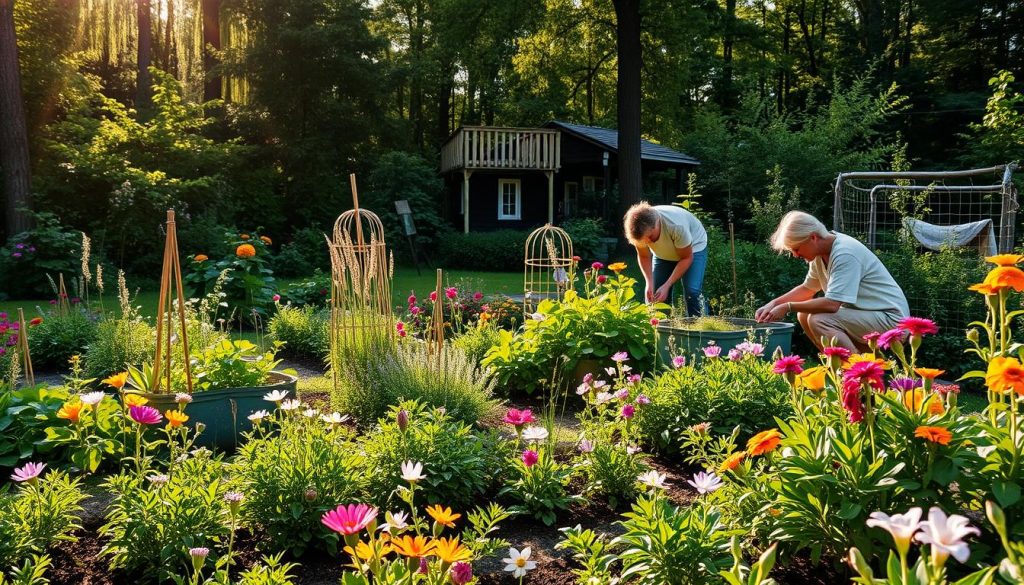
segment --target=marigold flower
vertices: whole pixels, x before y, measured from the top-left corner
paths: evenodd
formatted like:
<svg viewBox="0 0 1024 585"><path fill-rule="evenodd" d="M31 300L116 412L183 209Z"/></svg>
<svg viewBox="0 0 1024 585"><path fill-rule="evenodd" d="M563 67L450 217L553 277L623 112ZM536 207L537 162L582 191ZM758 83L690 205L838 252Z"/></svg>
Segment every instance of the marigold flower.
<svg viewBox="0 0 1024 585"><path fill-rule="evenodd" d="M57 418L65 419L72 423L78 423L80 419L81 411L83 408L83 403L79 402L70 403L66 402L57 412Z"/></svg>
<svg viewBox="0 0 1024 585"><path fill-rule="evenodd" d="M121 372L121 373L114 375L102 380L103 383L109 385L114 388L119 390L123 388L127 382L128 376L128 372Z"/></svg>
<svg viewBox="0 0 1024 585"><path fill-rule="evenodd" d="M454 525L455 520L459 519L462 515L458 513L453 513L450 507L441 508L443 507L439 505L430 506L426 508L427 513L438 523L449 528L454 528L455 524Z"/></svg>
<svg viewBox="0 0 1024 585"><path fill-rule="evenodd" d="M433 556L437 545L436 541L432 539L428 540L425 536L417 536L405 535L400 538L392 538L391 543L392 548L400 555L412 558L421 558L429 556Z"/></svg>
<svg viewBox="0 0 1024 585"><path fill-rule="evenodd" d="M998 266L990 271L982 283L988 285L995 291L999 291L1011 288L1018 292L1024 291L1024 271L1014 266Z"/></svg>
<svg viewBox="0 0 1024 585"><path fill-rule="evenodd" d="M616 273L619 273L627 268L627 264L623 262L616 262L608 265L608 269Z"/></svg>
<svg viewBox="0 0 1024 585"><path fill-rule="evenodd" d="M148 403L148 399L143 396L139 394L133 393L129 393L124 395L123 400L124 405L130 408L131 407L142 406Z"/></svg>
<svg viewBox="0 0 1024 585"><path fill-rule="evenodd" d="M199 254L194 256L194 258L193 258L195 262L204 262L208 260L209 259L207 255L201 254Z"/></svg>
<svg viewBox="0 0 1024 585"><path fill-rule="evenodd" d="M170 426L176 428L180 426L190 418L182 412L175 410L167 410L164 414Z"/></svg>
<svg viewBox="0 0 1024 585"><path fill-rule="evenodd" d="M986 261L999 266L1013 266L1020 263L1024 258L1024 256L1016 254L1001 254L993 256L989 256L985 258Z"/></svg>
<svg viewBox="0 0 1024 585"><path fill-rule="evenodd" d="M749 440L747 446L747 451L751 456L755 456L770 452L775 449L781 440L781 435L777 428L760 432Z"/></svg>
<svg viewBox="0 0 1024 585"><path fill-rule="evenodd" d="M818 392L824 389L825 385L828 368L824 366L816 366L803 371L797 375L797 387L806 389L814 392Z"/></svg>
<svg viewBox="0 0 1024 585"><path fill-rule="evenodd" d="M996 357L989 362L985 378L986 384L993 390L999 392L1006 392L1012 390L1019 395L1024 395L1024 367L1016 358Z"/></svg>
<svg viewBox="0 0 1024 585"><path fill-rule="evenodd" d="M942 445L948 445L952 438L952 434L947 428L936 426L918 426L915 431L915 437L922 438L930 442Z"/></svg>
<svg viewBox="0 0 1024 585"><path fill-rule="evenodd" d="M945 370L930 368L915 368L914 371L920 376L925 379L930 379L932 380L945 373Z"/></svg>
<svg viewBox="0 0 1024 585"><path fill-rule="evenodd" d="M270 237L266 236L260 236L260 240L265 244L268 245L272 245L272 241Z"/></svg>
<svg viewBox="0 0 1024 585"><path fill-rule="evenodd" d="M719 467L719 472L723 472L733 470L746 458L746 452L738 452L727 458Z"/></svg>
<svg viewBox="0 0 1024 585"><path fill-rule="evenodd" d="M928 412L930 415L941 416L945 411L945 407L942 399L938 395L933 395L931 399L928 403Z"/></svg>
<svg viewBox="0 0 1024 585"><path fill-rule="evenodd" d="M466 561L472 558L472 552L459 542L459 537L453 538L441 538L436 540L435 553L438 558L447 563L452 563L460 561Z"/></svg>
<svg viewBox="0 0 1024 585"><path fill-rule="evenodd" d="M236 248L236 256L240 258L250 258L255 256L256 252L255 247L250 244L242 244Z"/></svg>

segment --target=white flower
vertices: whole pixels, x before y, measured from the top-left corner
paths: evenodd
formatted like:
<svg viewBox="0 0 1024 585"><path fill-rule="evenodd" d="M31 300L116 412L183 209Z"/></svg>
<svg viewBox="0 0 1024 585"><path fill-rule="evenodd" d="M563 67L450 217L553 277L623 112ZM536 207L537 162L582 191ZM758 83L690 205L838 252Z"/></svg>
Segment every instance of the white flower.
<svg viewBox="0 0 1024 585"><path fill-rule="evenodd" d="M95 391L89 393L83 394L79 397L82 403L90 406L94 406L104 399L107 395L101 391Z"/></svg>
<svg viewBox="0 0 1024 585"><path fill-rule="evenodd" d="M343 423L350 419L348 415L342 415L338 412L334 412L329 415L324 414L320 415L321 420L329 424L338 425Z"/></svg>
<svg viewBox="0 0 1024 585"><path fill-rule="evenodd" d="M502 560L506 565L503 571L512 572L514 578L521 578L525 576L527 572L536 568L537 562L528 560L532 552L530 547L524 548L521 552L515 548L509 547L509 557Z"/></svg>
<svg viewBox="0 0 1024 585"><path fill-rule="evenodd" d="M301 401L297 399L291 399L283 401L280 405L281 410L290 411L295 410L301 407Z"/></svg>
<svg viewBox="0 0 1024 585"><path fill-rule="evenodd" d="M616 376L617 372L616 368L612 367L609 367L605 368L606 373L610 376Z"/></svg>
<svg viewBox="0 0 1024 585"><path fill-rule="evenodd" d="M722 480L713 472L709 473L699 472L694 475L693 480L687 480L687 483L694 487L701 494L711 493L722 487Z"/></svg>
<svg viewBox="0 0 1024 585"><path fill-rule="evenodd" d="M385 522L381 527L382 531L390 533L392 529L396 531L402 531L408 527L407 519L409 515L404 512L397 512L393 513L389 511L385 513Z"/></svg>
<svg viewBox="0 0 1024 585"><path fill-rule="evenodd" d="M898 550L902 554L907 554L912 538L919 528L922 511L921 507L914 507L904 514L896 514L891 516L879 511L872 512L866 522L866 526L881 528L889 532L892 536Z"/></svg>
<svg viewBox="0 0 1024 585"><path fill-rule="evenodd" d="M995 451L998 446L980 446L976 448L976 450L979 456L987 459L988 455Z"/></svg>
<svg viewBox="0 0 1024 585"><path fill-rule="evenodd" d="M316 417L319 413L318 409L308 408L303 411L303 415L308 418L312 418Z"/></svg>
<svg viewBox="0 0 1024 585"><path fill-rule="evenodd" d="M920 531L916 535L916 541L931 545L931 556L935 567L941 567L950 554L961 563L966 561L970 554L968 545L962 539L970 534L980 535L980 531L976 528L969 526L967 517L955 514L948 516L938 507L933 507L929 509L928 520L920 523Z"/></svg>
<svg viewBox="0 0 1024 585"><path fill-rule="evenodd" d="M247 417L251 422L257 423L263 419L270 416L266 410L261 410L254 412Z"/></svg>
<svg viewBox="0 0 1024 585"><path fill-rule="evenodd" d="M643 450L639 447L634 445L629 445L626 450L628 455L633 455L642 451Z"/></svg>
<svg viewBox="0 0 1024 585"><path fill-rule="evenodd" d="M549 435L548 431L544 427L534 426L530 426L525 429L522 434L523 439L528 442L538 442L546 439Z"/></svg>
<svg viewBox="0 0 1024 585"><path fill-rule="evenodd" d="M539 312L534 312L536 313L531 314L531 318L536 321L544 321L545 319L545 315Z"/></svg>
<svg viewBox="0 0 1024 585"><path fill-rule="evenodd" d="M651 470L637 477L637 480L642 483L653 488L660 489L665 489L670 485L666 481L666 475L653 470Z"/></svg>
<svg viewBox="0 0 1024 585"><path fill-rule="evenodd" d="M591 387L589 383L584 382L577 387L576 393L581 396L586 394L590 392Z"/></svg>
<svg viewBox="0 0 1024 585"><path fill-rule="evenodd" d="M409 460L401 464L401 471L403 480L413 483L424 479L426 476L422 474L423 468L422 463Z"/></svg>
<svg viewBox="0 0 1024 585"><path fill-rule="evenodd" d="M288 397L288 392L284 390L276 390L264 395L264 400L272 402L279 403L284 400Z"/></svg>
<svg viewBox="0 0 1024 585"><path fill-rule="evenodd" d="M596 395L595 400L596 404L603 404L611 401L613 397L611 393L605 392L600 392Z"/></svg>
<svg viewBox="0 0 1024 585"><path fill-rule="evenodd" d="M593 452L594 448L593 442L585 438L580 441L578 449L582 453L588 453Z"/></svg>
<svg viewBox="0 0 1024 585"><path fill-rule="evenodd" d="M620 366L623 373L627 373L631 371L632 367L626 364L621 364Z"/></svg>
<svg viewBox="0 0 1024 585"><path fill-rule="evenodd" d="M147 476L147 480L151 481L151 484L158 487L167 484L169 480L169 476L162 474L157 474L153 475Z"/></svg>

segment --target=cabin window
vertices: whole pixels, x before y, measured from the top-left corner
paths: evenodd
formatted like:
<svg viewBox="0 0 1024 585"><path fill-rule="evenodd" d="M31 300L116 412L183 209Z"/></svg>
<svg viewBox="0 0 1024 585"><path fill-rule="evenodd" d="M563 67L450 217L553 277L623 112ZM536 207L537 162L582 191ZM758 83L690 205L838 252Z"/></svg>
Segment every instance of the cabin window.
<svg viewBox="0 0 1024 585"><path fill-rule="evenodd" d="M587 176L583 176L583 191L587 193L594 193L604 190L604 181L603 177Z"/></svg>
<svg viewBox="0 0 1024 585"><path fill-rule="evenodd" d="M498 199L498 220L517 220L521 219L521 181L518 179L499 179L498 184L499 188Z"/></svg>
<svg viewBox="0 0 1024 585"><path fill-rule="evenodd" d="M578 214L578 196L580 191L578 182L564 182L564 208L563 210L565 217L572 217Z"/></svg>

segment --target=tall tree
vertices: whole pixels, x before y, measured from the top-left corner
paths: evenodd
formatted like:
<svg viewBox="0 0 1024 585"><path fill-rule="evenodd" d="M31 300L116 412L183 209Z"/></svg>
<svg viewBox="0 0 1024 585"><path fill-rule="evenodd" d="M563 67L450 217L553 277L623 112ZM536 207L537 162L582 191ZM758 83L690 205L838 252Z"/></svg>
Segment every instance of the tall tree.
<svg viewBox="0 0 1024 585"><path fill-rule="evenodd" d="M138 40L137 44L136 109L140 116L151 107L151 82L149 70L152 57L152 28L150 0L137 0L137 22Z"/></svg>
<svg viewBox="0 0 1024 585"><path fill-rule="evenodd" d="M216 55L221 49L220 20L220 0L202 0L203 54L203 66L205 79L203 99L207 101L221 98L221 76L216 72L217 60Z"/></svg>
<svg viewBox="0 0 1024 585"><path fill-rule="evenodd" d="M18 51L14 17L14 0L0 0L0 121L0 172L3 176L1 185L6 198L5 212L7 236L13 235L30 228L30 216L22 210L31 210L30 179L30 158L25 111L22 96Z"/></svg>
<svg viewBox="0 0 1024 585"><path fill-rule="evenodd" d="M641 138L640 124L641 116L641 27L640 0L614 0L617 22L618 76L617 84L618 124L618 158L620 205L620 211L623 216L628 207L642 199Z"/></svg>

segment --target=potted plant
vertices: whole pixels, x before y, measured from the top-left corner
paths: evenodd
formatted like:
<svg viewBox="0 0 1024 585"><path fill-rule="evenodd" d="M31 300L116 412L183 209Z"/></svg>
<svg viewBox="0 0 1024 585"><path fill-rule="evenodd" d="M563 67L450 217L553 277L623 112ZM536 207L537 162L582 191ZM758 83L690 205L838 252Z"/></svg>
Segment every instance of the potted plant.
<svg viewBox="0 0 1024 585"><path fill-rule="evenodd" d="M728 317L711 317L706 316L693 318L676 318L660 321L657 326L658 344L657 346L661 363L671 363L672 357L682 355L698 361L705 357L703 349L711 345L717 345L724 352L747 340L752 340L764 346L764 356L770 356L779 348L785 355L790 352L794 324L785 322L760 323L751 319Z"/></svg>

